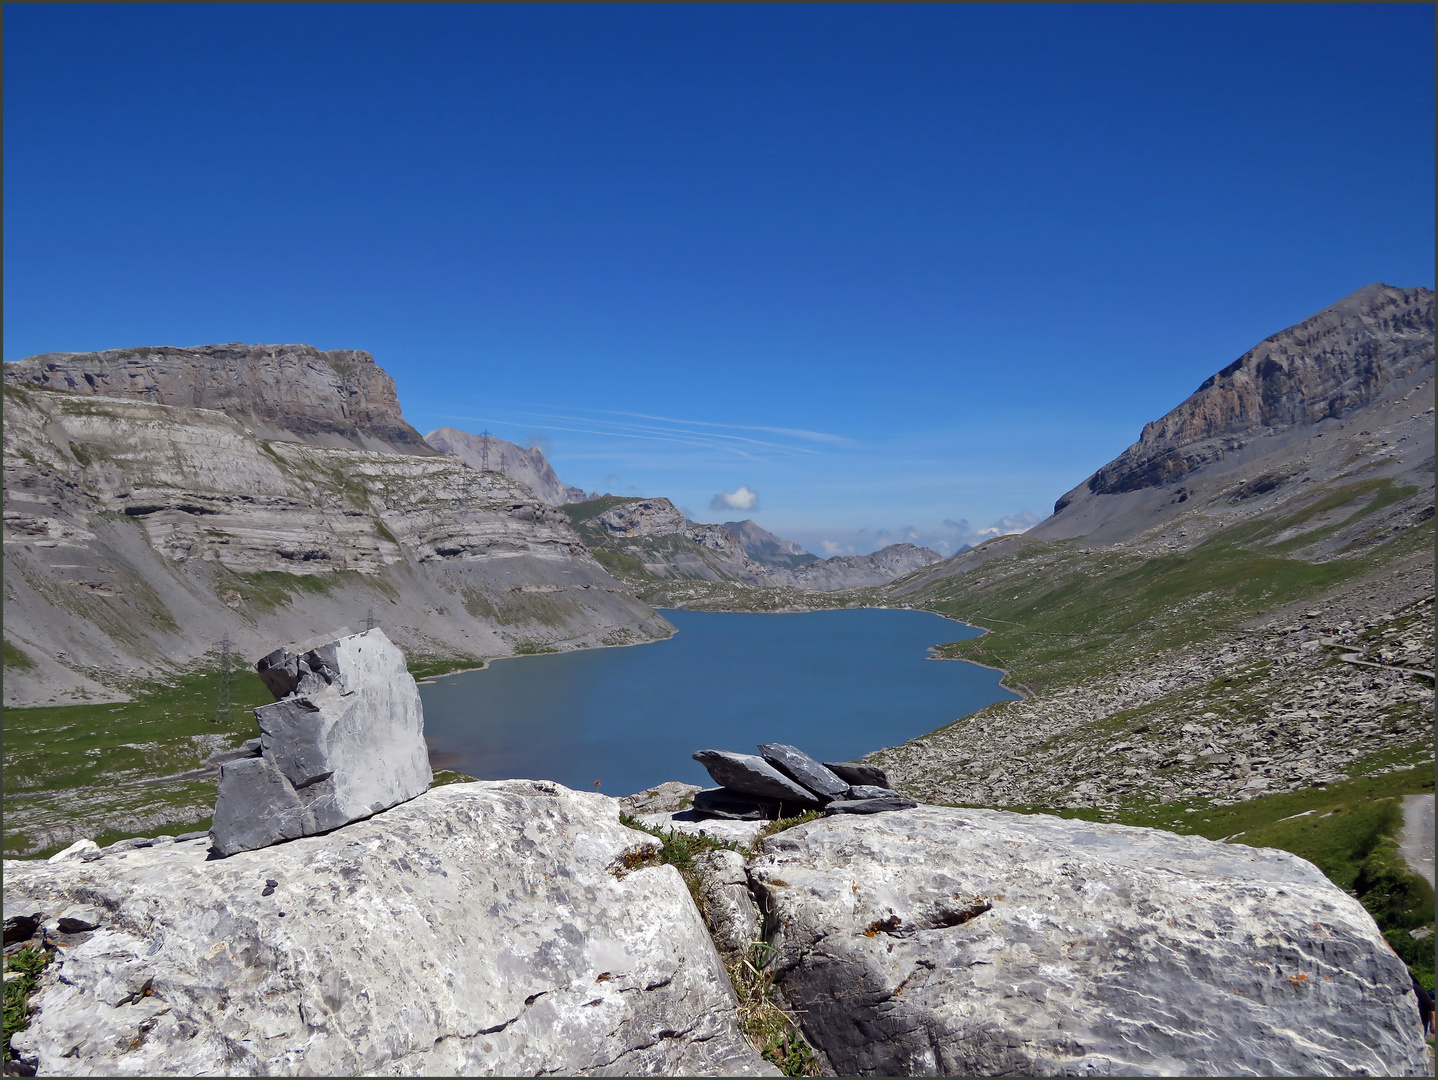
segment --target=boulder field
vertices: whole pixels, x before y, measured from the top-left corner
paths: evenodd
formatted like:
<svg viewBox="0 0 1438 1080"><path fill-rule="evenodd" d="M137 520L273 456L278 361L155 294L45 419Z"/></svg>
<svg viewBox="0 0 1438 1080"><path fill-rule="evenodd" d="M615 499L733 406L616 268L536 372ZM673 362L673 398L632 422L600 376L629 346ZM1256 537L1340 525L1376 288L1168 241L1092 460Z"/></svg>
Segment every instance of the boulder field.
<svg viewBox="0 0 1438 1080"><path fill-rule="evenodd" d="M36 916L62 947L42 976L29 1029L13 1040L19 1055L44 1074L433 1075L773 1075L737 1023L735 997L706 925L676 869L643 864L655 838L623 827L615 799L520 779L445 786L339 830L214 859L204 839L4 864L5 912ZM1147 830L1004 812L924 806L867 816L838 815L808 822L761 840L758 851L698 859L704 909L727 954L752 934L773 944L771 965L808 1038L840 1075L1432 1075L1407 972L1361 906L1305 861L1284 853Z"/></svg>

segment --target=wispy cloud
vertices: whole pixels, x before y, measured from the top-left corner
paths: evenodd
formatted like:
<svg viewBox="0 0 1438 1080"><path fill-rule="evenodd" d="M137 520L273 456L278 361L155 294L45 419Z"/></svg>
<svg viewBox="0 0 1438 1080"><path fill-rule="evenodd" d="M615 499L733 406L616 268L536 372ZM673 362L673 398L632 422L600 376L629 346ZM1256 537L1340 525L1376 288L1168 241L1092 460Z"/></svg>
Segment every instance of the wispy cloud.
<svg viewBox="0 0 1438 1080"><path fill-rule="evenodd" d="M578 409L560 413L523 410L505 411L485 417L444 414L428 414L436 419L471 424L481 424L524 429L527 433L535 429L622 439L664 443L714 451L749 459L820 454L832 450L859 445L853 440L835 434L798 429L683 419L629 412ZM729 432L755 432L776 437L767 439Z"/></svg>

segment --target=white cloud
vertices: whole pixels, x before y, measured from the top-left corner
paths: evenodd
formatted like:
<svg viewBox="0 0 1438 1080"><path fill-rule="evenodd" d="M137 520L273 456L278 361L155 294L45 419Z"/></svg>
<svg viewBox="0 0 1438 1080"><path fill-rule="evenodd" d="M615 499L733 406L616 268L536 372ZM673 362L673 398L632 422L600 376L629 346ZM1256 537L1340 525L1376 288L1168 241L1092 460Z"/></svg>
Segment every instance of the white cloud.
<svg viewBox="0 0 1438 1080"><path fill-rule="evenodd" d="M757 506L759 497L757 493L750 489L746 484L731 492L723 492L714 496L709 508L716 510L728 510L751 511Z"/></svg>
<svg viewBox="0 0 1438 1080"><path fill-rule="evenodd" d="M830 557L836 556L845 553L846 549L845 546L830 540L822 540L821 545L824 555Z"/></svg>

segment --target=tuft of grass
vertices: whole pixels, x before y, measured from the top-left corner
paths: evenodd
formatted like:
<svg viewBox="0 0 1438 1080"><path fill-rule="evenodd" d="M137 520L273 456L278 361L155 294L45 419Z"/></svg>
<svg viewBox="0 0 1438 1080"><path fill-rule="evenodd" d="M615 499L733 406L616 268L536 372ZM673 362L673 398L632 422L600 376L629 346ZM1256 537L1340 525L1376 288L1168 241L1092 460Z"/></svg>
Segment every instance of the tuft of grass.
<svg viewBox="0 0 1438 1080"><path fill-rule="evenodd" d="M773 971L765 968L773 947L765 940L754 941L746 955L726 958L725 966L739 1000L738 1019L751 1044L768 1060L780 1068L785 1076L822 1076L815 1053L791 1015L781 1006ZM730 841L649 826L621 811L620 824L653 836L662 842L659 849L624 857L624 871L655 865L673 865L679 872L701 912L702 883L694 863L703 852L718 849L736 850L749 859L757 852L758 840L749 849ZM820 817L816 811L770 822L759 839Z"/></svg>
<svg viewBox="0 0 1438 1080"><path fill-rule="evenodd" d="M27 948L19 951L6 958L5 971L19 973L20 978L5 983L3 991L3 1057L5 1062L13 1061L15 1056L11 1047L11 1037L27 1028L32 1009L28 1006L28 999L35 989L41 972L51 959L50 954L42 949Z"/></svg>
<svg viewBox="0 0 1438 1080"><path fill-rule="evenodd" d="M818 1076L823 1074L814 1051L791 1014L779 1001L773 971L766 966L774 950L768 942L760 940L752 944L748 954L726 963L726 969L740 1002L737 1014L741 1029L761 1055L778 1067L785 1076Z"/></svg>

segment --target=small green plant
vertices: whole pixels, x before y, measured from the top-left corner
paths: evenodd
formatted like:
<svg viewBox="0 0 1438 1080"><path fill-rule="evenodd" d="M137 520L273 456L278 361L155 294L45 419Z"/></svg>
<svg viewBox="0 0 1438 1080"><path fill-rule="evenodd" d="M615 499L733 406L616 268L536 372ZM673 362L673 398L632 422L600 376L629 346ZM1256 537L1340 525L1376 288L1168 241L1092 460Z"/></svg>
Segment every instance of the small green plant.
<svg viewBox="0 0 1438 1080"><path fill-rule="evenodd" d="M14 1059L11 1043L11 1037L27 1028L31 1012L27 1000L36 988L39 974L49 962L51 955L42 949L26 949L19 951L6 959L5 968L7 973L14 972L20 974L20 978L4 983L3 1000L3 1043L4 1061L8 1062Z"/></svg>

